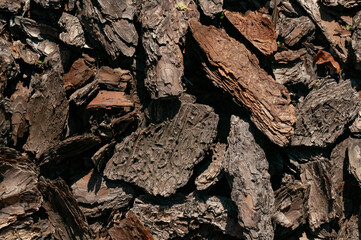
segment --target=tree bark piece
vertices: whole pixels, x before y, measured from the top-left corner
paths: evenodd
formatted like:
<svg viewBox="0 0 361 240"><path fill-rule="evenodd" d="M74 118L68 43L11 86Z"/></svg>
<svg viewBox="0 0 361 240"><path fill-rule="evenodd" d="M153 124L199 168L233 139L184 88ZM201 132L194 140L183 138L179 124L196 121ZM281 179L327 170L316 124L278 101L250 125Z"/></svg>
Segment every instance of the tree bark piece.
<svg viewBox="0 0 361 240"><path fill-rule="evenodd" d="M11 0L13 1L5 0L0 0L0 10L2 11L6 11L14 14L18 12L21 8L21 7L24 2L24 0Z"/></svg>
<svg viewBox="0 0 361 240"><path fill-rule="evenodd" d="M49 37L58 38L58 33L57 29L45 24L41 24L34 20L33 19L16 16L14 20L15 25L19 26L22 30L25 33L30 37L35 38L39 40L44 40L44 39Z"/></svg>
<svg viewBox="0 0 361 240"><path fill-rule="evenodd" d="M357 139L352 139L354 140L350 142L350 146L348 148L348 156L349 162L348 169L349 173L353 175L361 187L361 140Z"/></svg>
<svg viewBox="0 0 361 240"><path fill-rule="evenodd" d="M225 11L225 15L227 18L244 37L261 52L266 55L270 55L277 50L277 45L276 40L277 36L274 28L272 25L271 17L267 15L257 12L249 11L244 15L241 13L235 12Z"/></svg>
<svg viewBox="0 0 361 240"><path fill-rule="evenodd" d="M297 117L297 121L295 127L295 132L291 142L292 146L300 146L298 145L310 146L325 147L334 142L345 130L345 126L355 118L358 112L360 105L360 98L359 93L352 88L351 83L348 79L339 83L333 82L326 82L317 89L315 89L308 94L302 103L298 104L296 113Z"/></svg>
<svg viewBox="0 0 361 240"><path fill-rule="evenodd" d="M15 223L20 219L30 215L40 209L43 200L41 194L37 188L38 178L38 170L34 163L22 156L14 149L1 147L0 150L0 174L1 178L0 185L0 200L1 204L0 219L0 229L1 229Z"/></svg>
<svg viewBox="0 0 361 240"><path fill-rule="evenodd" d="M37 64L39 59L40 59L40 55L37 53L33 51L27 46L19 41L19 40L13 42L11 50L12 56L16 59L21 59L26 63L32 65L33 65Z"/></svg>
<svg viewBox="0 0 361 240"><path fill-rule="evenodd" d="M357 70L361 70L361 11L360 11L354 16L353 20L353 24L352 25L353 31L351 44L354 56L354 66Z"/></svg>
<svg viewBox="0 0 361 240"><path fill-rule="evenodd" d="M151 234L148 228L145 227L138 216L132 212L130 211L126 213L126 218L119 221L114 221L112 222L113 226L107 230L107 231L111 238L111 240L154 240L154 238Z"/></svg>
<svg viewBox="0 0 361 240"><path fill-rule="evenodd" d="M202 160L204 153L209 147L216 135L216 131L218 120L218 116L211 107L199 104L183 103L177 115L171 121L167 121L160 124L150 124L147 128L133 133L122 142L116 145L114 154L105 167L104 174L108 179L115 180L123 180L137 185L153 195L168 196L176 192L177 189L185 185L190 178L193 171L194 166Z"/></svg>
<svg viewBox="0 0 361 240"><path fill-rule="evenodd" d="M96 97L87 105L87 109L107 109L116 108L123 107L121 108L128 107L134 107L134 103L130 100L130 97L123 92L113 91L100 90Z"/></svg>
<svg viewBox="0 0 361 240"><path fill-rule="evenodd" d="M319 3L318 5L318 0L296 0L304 9L318 26L330 44L332 49L343 63L345 63L348 57L348 52L346 46L346 39L350 36L350 32L346 31L342 27L329 13L321 9Z"/></svg>
<svg viewBox="0 0 361 240"><path fill-rule="evenodd" d="M135 13L135 0L128 0L115 3L110 0L98 0L94 1L90 0L82 1L81 10L81 23L88 32L105 50L110 57L115 61L119 56L123 55L127 57L131 57L135 54L135 49L138 43L138 34L132 21Z"/></svg>
<svg viewBox="0 0 361 240"><path fill-rule="evenodd" d="M195 182L198 191L199 190L204 190L217 183L218 181L222 176L221 172L223 159L226 148L226 144L218 143L212 148L212 161L206 170L199 175L196 179Z"/></svg>
<svg viewBox="0 0 361 240"><path fill-rule="evenodd" d="M127 83L132 80L132 76L130 72L131 71L121 69L119 68L113 69L109 67L105 66L102 66L98 71L95 77L95 80L100 84L105 85L107 89L112 90L116 90L125 91L127 86Z"/></svg>
<svg viewBox="0 0 361 240"><path fill-rule="evenodd" d="M71 187L74 197L77 201L80 208L86 217L91 218L95 218L105 216L114 210L124 210L130 203L133 198L134 194L133 190L130 187L123 183L115 183L108 181L104 179L101 173L97 173L92 170L90 172L80 179L72 184Z"/></svg>
<svg viewBox="0 0 361 240"><path fill-rule="evenodd" d="M92 82L79 89L78 89L69 97L69 101L72 102L74 102L76 106L82 106L89 102L89 98L90 99L95 96L94 95L98 93L100 88L98 82L96 81L92 81Z"/></svg>
<svg viewBox="0 0 361 240"><path fill-rule="evenodd" d="M310 184L310 190L309 197L307 201L308 209L308 220L309 226L312 231L316 231L323 224L328 223L333 220L336 216L336 207L335 201L337 197L335 190L332 185L331 180L331 176L329 172L330 167L329 160L321 157L308 163L299 165L300 177L302 184Z"/></svg>
<svg viewBox="0 0 361 240"><path fill-rule="evenodd" d="M309 197L310 185L305 185L298 181L294 181L296 182L286 184L279 189L275 193L275 201L276 211L273 217L273 222L278 225L275 233L276 237L285 237L290 234L294 230L300 226L305 224L307 220L308 213L308 209L307 200Z"/></svg>
<svg viewBox="0 0 361 240"><path fill-rule="evenodd" d="M188 26L187 20L190 15L197 14L195 5L192 0L187 0L182 2L174 0L168 1L151 0L143 2L141 12L141 20L143 31L142 40L145 51L147 55L147 59L146 63L148 68L146 77L145 84L151 95L152 99L171 97L178 96L183 92L181 81L184 69L183 62L183 55L179 46L181 41L187 32ZM183 4L185 7L184 11L177 9L178 4Z"/></svg>
<svg viewBox="0 0 361 240"><path fill-rule="evenodd" d="M65 43L72 46L79 47L81 47L80 48L85 46L85 38L83 29L79 19L76 17L70 14L63 12L58 22L59 26L65 30L59 34L59 39L63 41Z"/></svg>
<svg viewBox="0 0 361 240"><path fill-rule="evenodd" d="M180 195L176 195L170 198L159 201L152 199L146 195L141 196L135 200L134 205L131 211L137 214L146 227L148 227L155 238L160 240L173 239L178 237L187 239L187 235L192 229L197 229L203 224L210 225L225 234L236 236L240 236L241 230L237 223L236 216L233 215L235 209L233 204L229 199L222 197L216 197L204 196L193 194L186 196ZM228 239L226 235L224 239Z"/></svg>
<svg viewBox="0 0 361 240"><path fill-rule="evenodd" d="M16 77L19 72L19 68L11 54L11 43L1 38L0 39L0 96L2 99L4 90L7 85L8 81L10 81Z"/></svg>
<svg viewBox="0 0 361 240"><path fill-rule="evenodd" d="M257 143L253 135L254 131L248 122L242 120L238 117L232 115L231 120L231 128L228 140L228 148L225 154L223 165L225 171L230 175L232 188L231 197L238 207L238 221L241 227L245 229L244 233L244 238L249 239L273 239L274 233L271 220L274 210L274 197L269 175L268 170L268 164L265 153Z"/></svg>
<svg viewBox="0 0 361 240"><path fill-rule="evenodd" d="M26 111L26 118L29 123L29 135L26 143L23 147L26 151L30 151L36 154L37 158L49 147L59 141L65 125L68 115L68 103L65 92L64 83L60 75L60 70L55 67L51 69L47 70L42 74L36 74L31 79L29 91L31 92Z"/></svg>
<svg viewBox="0 0 361 240"><path fill-rule="evenodd" d="M251 119L260 130L273 142L281 146L286 146L289 142L289 138L293 132L292 126L295 121L294 108L290 103L290 99L289 94L286 88L272 79L264 70L259 67L258 59L241 43L228 36L224 30L201 25L197 20L191 19L190 25L193 36L206 55L207 59L203 64L208 76L214 85L222 89L231 95L234 99L236 103L244 105L251 112Z"/></svg>
<svg viewBox="0 0 361 240"><path fill-rule="evenodd" d="M223 8L223 0L198 0L198 4L202 10L205 15L209 17L213 18L218 14L222 12Z"/></svg>
<svg viewBox="0 0 361 240"><path fill-rule="evenodd" d="M69 71L70 72L65 73L63 78L65 83L65 86L66 90L75 90L83 86L94 74L93 70L91 69L85 64L84 59L80 58L73 63Z"/></svg>

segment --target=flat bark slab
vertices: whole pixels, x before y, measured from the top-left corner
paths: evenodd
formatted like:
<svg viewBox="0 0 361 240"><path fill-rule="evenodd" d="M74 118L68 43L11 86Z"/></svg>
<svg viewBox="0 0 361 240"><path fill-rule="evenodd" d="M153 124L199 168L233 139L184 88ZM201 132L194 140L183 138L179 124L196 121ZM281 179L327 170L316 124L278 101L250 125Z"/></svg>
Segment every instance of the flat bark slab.
<svg viewBox="0 0 361 240"><path fill-rule="evenodd" d="M141 20L143 31L142 40L145 51L147 55L147 71L145 80L145 84L150 94L152 99L154 99L178 96L183 92L183 88L181 84L181 79L183 75L184 68L183 63L183 55L179 45L182 39L187 32L188 26L187 20L189 16L195 14L196 6L192 0L188 0L181 2L173 0L167 1L150 0L143 2L141 10Z"/></svg>
<svg viewBox="0 0 361 240"><path fill-rule="evenodd" d="M242 230L237 223L236 216L233 215L235 209L231 200L223 197L209 196L205 196L194 194L187 195L189 196L177 195L160 201L145 195L141 196L135 200L133 208L130 210L139 216L144 225L149 228L153 236L157 239L162 240L183 238L187 239L187 234L192 230L197 229L202 225L210 225L223 233L233 236L240 236ZM224 239L228 239L230 236L224 236Z"/></svg>
<svg viewBox="0 0 361 240"><path fill-rule="evenodd" d="M131 200L133 199L134 193L131 187L123 183L116 183L108 181L101 174L91 170L90 172L71 185L72 192L79 205L80 208L86 217L91 218L95 218L105 216L114 210L123 210L129 205Z"/></svg>
<svg viewBox="0 0 361 240"><path fill-rule="evenodd" d="M348 52L346 46L347 37L351 36L350 32L345 30L329 13L321 9L319 3L318 5L318 0L296 0L304 9L308 13L312 20L316 23L323 33L326 38L329 42L333 51L334 51L339 59L344 63L345 63L348 57Z"/></svg>
<svg viewBox="0 0 361 240"><path fill-rule="evenodd" d="M38 170L34 163L22 156L14 149L2 147L0 150L0 174L1 178L0 185L0 189L1 193L0 198L1 205L0 218L0 229L1 229L17 222L17 220L26 217L39 210L43 201L41 193L37 188L38 180Z"/></svg>
<svg viewBox="0 0 361 240"><path fill-rule="evenodd" d="M290 136L293 134L293 124L296 120L294 114L294 108L290 103L290 97L287 89L282 85L278 83L262 69L259 66L258 60L243 44L228 36L224 30L216 28L212 26L208 27L201 24L196 20L192 18L190 25L193 36L202 50L206 55L206 60L203 64L208 76L212 81L213 84L231 95L236 103L244 105L251 113L251 119L257 127L260 130L273 142L281 146L288 145Z"/></svg>
<svg viewBox="0 0 361 240"><path fill-rule="evenodd" d="M266 55L270 55L277 50L277 41L276 43L277 36L274 28L272 24L271 16L266 15L256 11L248 11L244 14L237 12L224 11L225 15L231 23L247 40L261 52Z"/></svg>
<svg viewBox="0 0 361 240"><path fill-rule="evenodd" d="M354 65L356 69L361 70L361 26L361 11L354 16L353 21L353 25L352 23L353 30L351 44L354 56Z"/></svg>
<svg viewBox="0 0 361 240"><path fill-rule="evenodd" d="M231 127L228 139L228 148L225 154L223 165L224 170L232 177L231 183L232 187L231 197L238 208L238 221L241 227L245 229L243 233L244 238L249 239L273 239L274 233L271 219L274 212L274 197L269 175L268 170L268 162L265 154L261 147L257 144L253 135L254 131L249 123L233 115L231 116Z"/></svg>
<svg viewBox="0 0 361 240"><path fill-rule="evenodd" d="M348 169L349 173L353 175L361 187L361 140L359 139L353 139L350 143L349 147L348 148L348 161L349 159Z"/></svg>
<svg viewBox="0 0 361 240"><path fill-rule="evenodd" d="M178 114L170 121L166 121L160 124L151 124L146 128L133 133L122 142L116 145L114 154L105 167L104 174L108 179L115 180L123 180L134 184L145 189L149 193L153 195L168 196L176 192L177 189L185 185L191 177L194 166L202 160L204 153L209 147L216 135L216 131L218 120L218 116L211 107L199 104L183 103L179 110Z"/></svg>
<svg viewBox="0 0 361 240"><path fill-rule="evenodd" d="M334 142L345 130L345 126L353 120L357 115L360 105L360 97L358 92L351 86L351 83L348 79L339 83L333 82L327 82L310 92L305 98L302 103L298 104L296 112L297 120L295 127L294 135L292 138L291 145L296 146L302 145L305 146L310 146L325 147Z"/></svg>
<svg viewBox="0 0 361 240"><path fill-rule="evenodd" d="M29 134L26 143L23 147L24 150L35 153L37 158L50 146L60 141L61 136L68 116L68 102L65 91L64 82L60 74L60 70L55 67L54 68L47 70L42 74L36 74L32 78L30 84L30 89L31 94L29 97L28 104L26 110L26 119L29 124Z"/></svg>
<svg viewBox="0 0 361 240"><path fill-rule="evenodd" d="M130 97L123 92L113 91L100 90L95 98L87 105L87 109L107 109L116 108L123 107L121 108L128 107L134 107L134 103L130 100Z"/></svg>
<svg viewBox="0 0 361 240"><path fill-rule="evenodd" d="M110 57L114 60L123 55L127 57L131 57L135 54L135 49L138 43L138 34L132 21L136 10L135 1L131 0L123 1L115 3L109 0L96 0L98 1L85 0L80 7L81 9L81 22L84 28L105 50Z"/></svg>
<svg viewBox="0 0 361 240"><path fill-rule="evenodd" d="M111 90L113 89L117 89L121 91L125 91L127 86L127 83L133 79L133 78L130 71L128 70L124 70L120 68L116 68L114 69L107 66L102 66L98 71L95 77L95 80L100 84L102 84L106 86L106 88Z"/></svg>
<svg viewBox="0 0 361 240"><path fill-rule="evenodd" d="M88 67L85 63L84 59L80 58L73 63L69 71L70 72L65 73L63 77L65 84L66 91L67 90L75 90L81 87L87 83L92 76L94 76L94 71Z"/></svg>

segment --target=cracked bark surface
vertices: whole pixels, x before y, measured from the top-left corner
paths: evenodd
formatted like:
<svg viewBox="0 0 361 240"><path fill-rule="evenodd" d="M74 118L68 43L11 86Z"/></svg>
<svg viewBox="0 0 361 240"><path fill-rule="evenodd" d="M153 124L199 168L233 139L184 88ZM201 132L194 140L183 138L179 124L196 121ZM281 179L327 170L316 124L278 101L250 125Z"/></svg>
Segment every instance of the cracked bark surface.
<svg viewBox="0 0 361 240"><path fill-rule="evenodd" d="M232 188L231 197L238 208L238 221L241 227L245 229L243 233L244 238L249 239L273 239L274 235L271 219L274 212L274 197L271 185L266 156L262 149L256 142L253 136L254 131L248 122L233 115L231 118L231 128L228 140L228 148L225 154L223 165L224 170L228 173L232 180L230 181Z"/></svg>
<svg viewBox="0 0 361 240"><path fill-rule="evenodd" d="M283 147L289 143L289 139L293 132L292 126L295 121L294 108L290 103L290 98L287 89L282 85L278 83L262 69L258 65L258 59L241 43L228 36L224 30L213 27L204 26L193 18L190 22L190 27L194 38L197 42L203 52L207 55L202 63L209 77L214 85L222 89L233 96L235 101L240 104L245 106L250 112L252 121L271 141ZM264 85L268 87L259 87Z"/></svg>
<svg viewBox="0 0 361 240"><path fill-rule="evenodd" d="M205 105L188 103L184 102L181 106L177 115L172 120L164 122L160 124L152 124L146 128L133 133L122 142L116 145L114 154L105 167L104 174L108 179L115 180L122 180L133 183L140 187L144 188L147 192L153 195L168 196L176 192L177 189L185 185L190 178L193 171L194 166L202 160L204 153L209 147L215 137L218 120L218 116L213 112L213 109Z"/></svg>

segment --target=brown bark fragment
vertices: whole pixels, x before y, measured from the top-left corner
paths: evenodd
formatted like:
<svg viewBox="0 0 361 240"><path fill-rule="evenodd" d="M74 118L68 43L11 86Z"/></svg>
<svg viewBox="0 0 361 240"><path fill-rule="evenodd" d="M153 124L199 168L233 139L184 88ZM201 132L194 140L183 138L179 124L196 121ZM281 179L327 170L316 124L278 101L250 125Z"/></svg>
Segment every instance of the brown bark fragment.
<svg viewBox="0 0 361 240"><path fill-rule="evenodd" d="M137 185L153 195L168 196L176 192L177 189L185 185L191 176L194 166L202 160L205 150L207 150L216 135L216 129L218 121L218 117L210 106L198 104L183 103L179 110L178 114L172 119L159 124L151 124L146 128L133 133L122 142L116 145L114 154L105 167L104 174L108 179L115 180L123 180Z"/></svg>
<svg viewBox="0 0 361 240"><path fill-rule="evenodd" d="M26 63L32 65L33 65L37 64L40 57L40 56L38 53L34 52L28 47L20 41L19 40L13 42L13 47L12 45L11 52L12 56L16 59L21 59Z"/></svg>
<svg viewBox="0 0 361 240"><path fill-rule="evenodd" d="M319 64L324 64L324 65L332 70L335 70L337 74L338 73L341 71L341 68L338 62L334 60L334 59L331 54L325 51L321 50L318 51L318 52L313 58L316 63L316 64L321 65Z"/></svg>
<svg viewBox="0 0 361 240"><path fill-rule="evenodd" d="M76 17L67 13L63 12L58 22L59 26L63 28L64 31L59 34L59 39L63 41L64 43L77 47L84 47L85 43L85 39L84 32L80 23L79 19Z"/></svg>
<svg viewBox="0 0 361 240"><path fill-rule="evenodd" d="M270 55L277 50L277 45L276 40L277 36L274 28L272 24L271 17L265 14L258 12L247 11L245 15L241 13L235 12L225 11L225 15L230 22L235 26L237 30L261 52L266 55Z"/></svg>
<svg viewBox="0 0 361 240"><path fill-rule="evenodd" d="M294 108L290 103L290 99L289 94L286 88L272 79L264 70L259 67L257 58L241 43L228 36L224 30L201 25L197 20L191 19L190 25L193 36L208 58L203 64L209 77L214 85L222 89L233 96L236 102L245 106L251 113L251 119L260 130L273 142L281 146L286 146L289 142L289 138L293 132L292 126L295 121Z"/></svg>
<svg viewBox="0 0 361 240"><path fill-rule="evenodd" d="M132 76L130 72L131 71L121 69L119 68L114 69L106 66L102 66L98 71L95 77L95 79L99 84L103 84L107 86L110 86L121 91L125 91L127 86L127 83L132 80Z"/></svg>
<svg viewBox="0 0 361 240"><path fill-rule="evenodd" d="M274 212L274 197L271 185L270 178L268 171L268 164L265 153L262 149L256 142L253 135L254 131L249 123L233 115L231 118L231 128L228 140L228 147L223 162L223 168L232 178L231 182L232 188L231 197L238 207L238 221L241 227L245 229L243 235L245 239L273 239L274 235L271 219Z"/></svg>
<svg viewBox="0 0 361 240"><path fill-rule="evenodd" d="M91 69L87 66L82 58L80 58L73 63L69 71L70 72L65 73L63 77L65 84L66 91L67 90L74 90L79 88L83 86L94 74L93 70Z"/></svg>
<svg viewBox="0 0 361 240"><path fill-rule="evenodd" d="M131 211L130 211L126 213L126 218L114 223L114 226L113 226L107 230L107 231L111 238L111 240L154 240L154 238L149 231L149 229L145 227L141 221L138 216Z"/></svg>
<svg viewBox="0 0 361 240"><path fill-rule="evenodd" d="M87 105L87 109L108 109L120 107L134 107L134 103L130 100L129 96L127 95L123 92L113 91L109 91L101 90L93 100Z"/></svg>

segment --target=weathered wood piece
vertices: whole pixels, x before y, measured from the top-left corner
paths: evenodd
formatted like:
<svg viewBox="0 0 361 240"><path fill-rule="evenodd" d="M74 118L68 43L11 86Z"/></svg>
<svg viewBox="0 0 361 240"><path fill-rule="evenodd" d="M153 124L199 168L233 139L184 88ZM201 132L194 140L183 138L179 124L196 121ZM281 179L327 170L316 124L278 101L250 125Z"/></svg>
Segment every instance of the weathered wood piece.
<svg viewBox="0 0 361 240"><path fill-rule="evenodd" d="M2 147L0 150L0 174L1 178L0 185L0 200L1 204L0 219L0 229L1 229L17 222L17 220L26 217L39 210L40 207L43 200L41 194L37 188L38 180L38 170L34 163L22 156L14 149Z"/></svg>
<svg viewBox="0 0 361 240"><path fill-rule="evenodd" d="M245 229L243 233L244 238L249 239L273 239L274 233L271 219L274 212L274 196L270 180L270 176L268 172L268 164L265 153L257 143L253 135L254 131L249 123L233 115L231 116L231 127L228 139L228 147L223 162L223 169L228 173L232 180L230 181L232 188L231 197L238 208L238 221L241 227Z"/></svg>
<svg viewBox="0 0 361 240"><path fill-rule="evenodd" d="M105 50L108 55L114 60L123 55L127 57L131 57L135 54L135 49L138 43L138 34L133 23L134 16L136 9L135 2L134 0L130 0L118 2L114 2L110 0L99 0L95 1L89 0L84 0L81 5L81 22L84 28Z"/></svg>
<svg viewBox="0 0 361 240"><path fill-rule="evenodd" d="M261 131L268 136L271 141L281 146L288 145L290 136L294 133L292 125L295 121L294 108L290 103L290 97L286 88L282 85L278 83L262 69L259 66L258 60L243 44L228 36L224 30L213 27L204 26L194 19L189 22L194 38L206 56L206 60L202 63L207 73L213 84L233 96L236 103L244 105L251 112L251 119L257 127Z"/></svg>
<svg viewBox="0 0 361 240"><path fill-rule="evenodd" d="M22 0L10 0L12 1L6 0L0 0L0 10L2 11L6 11L15 14L20 11L22 4L26 1Z"/></svg>
<svg viewBox="0 0 361 240"><path fill-rule="evenodd" d="M318 26L321 30L324 35L329 42L332 49L336 54L339 59L344 63L345 63L348 57L348 52L346 46L347 37L351 37L351 33L343 28L336 20L336 19L327 12L321 9L320 5L318 4L318 0L296 0L304 9L313 20Z"/></svg>
<svg viewBox="0 0 361 240"><path fill-rule="evenodd" d="M356 69L361 70L361 11L360 11L353 17L353 21L352 26L353 30L351 44L353 52L354 58L354 65Z"/></svg>
<svg viewBox="0 0 361 240"><path fill-rule="evenodd" d="M277 45L276 40L277 36L274 28L272 24L271 16L261 13L257 11L248 11L244 14L237 12L224 11L227 18L236 29L253 45L261 52L266 55L270 55L277 50Z"/></svg>
<svg viewBox="0 0 361 240"><path fill-rule="evenodd" d="M287 184L283 186L275 192L275 205L276 211L272 218L273 222L277 224L277 227L275 233L276 237L284 237L290 234L294 230L300 226L305 224L307 220L308 213L308 209L307 200L309 197L310 186L303 184L299 181L295 181Z"/></svg>
<svg viewBox="0 0 361 240"><path fill-rule="evenodd" d="M120 68L116 68L114 69L107 66L102 66L98 71L95 77L95 80L100 84L105 85L106 88L110 90L114 90L116 89L121 91L125 91L127 87L127 84L132 78L131 72L129 70L125 70Z"/></svg>
<svg viewBox="0 0 361 240"><path fill-rule="evenodd" d="M64 30L59 35L59 39L63 41L65 43L72 46L79 47L84 47L85 45L85 38L83 29L79 19L76 17L70 14L63 12L58 22L59 26Z"/></svg>
<svg viewBox="0 0 361 240"><path fill-rule="evenodd" d="M232 202L230 199L222 197L214 197L191 194L187 196L177 195L167 199L159 200L153 199L145 195L135 199L134 205L131 211L137 214L146 227L148 227L155 238L161 240L180 238L187 238L187 234L192 230L197 229L202 225L210 225L225 234L228 234L232 236L240 236L242 230L237 223L236 216L233 214L235 210ZM227 240L230 236L224 236Z"/></svg>
<svg viewBox="0 0 361 240"><path fill-rule="evenodd" d="M346 8L347 9L354 8L361 5L359 0L321 0L321 3L326 6L331 7L336 7L340 9Z"/></svg>
<svg viewBox="0 0 361 240"><path fill-rule="evenodd" d="M116 145L114 154L105 167L104 174L108 179L115 180L123 180L134 184L145 189L149 194L164 196L169 196L187 183L191 176L194 166L202 160L204 153L209 147L216 135L216 131L218 120L218 116L211 107L199 104L183 103L179 110L178 114L172 119L159 124L151 124L146 128L135 132L128 137L122 142Z"/></svg>
<svg viewBox="0 0 361 240"><path fill-rule="evenodd" d="M361 187L361 140L359 139L353 139L350 143L348 149L348 161L349 159L348 169L349 173L353 175Z"/></svg>
<svg viewBox="0 0 361 240"><path fill-rule="evenodd" d="M148 228L145 227L137 215L130 211L126 213L126 218L121 220L114 219L116 216L114 217L112 221L112 225L107 231L110 236L110 239L113 240L154 240L154 238L151 234Z"/></svg>
<svg viewBox="0 0 361 240"><path fill-rule="evenodd" d="M90 99L96 94L97 94L100 88L98 82L96 81L92 81L92 82L88 84L83 87L78 89L73 93L70 95L69 100L70 102L74 102L76 106L80 106L85 105L88 101Z"/></svg>
<svg viewBox="0 0 361 240"><path fill-rule="evenodd" d="M123 92L113 91L100 90L95 98L87 105L87 109L107 109L123 107L133 107L134 105L135 104L131 101L130 97Z"/></svg>
<svg viewBox="0 0 361 240"><path fill-rule="evenodd" d="M78 203L80 208L86 217L91 218L95 218L103 216L107 216L111 211L116 210L124 210L130 203L133 198L134 193L131 187L123 183L116 183L108 181L103 177L101 173L95 172L92 169L90 172L71 185L71 187L74 197Z"/></svg>
<svg viewBox="0 0 361 240"><path fill-rule="evenodd" d="M39 23L36 21L32 19L19 16L14 17L14 23L15 25L20 27L24 33L25 33L30 37L35 38L39 40L43 40L49 37L58 38L58 33L57 29L45 24Z"/></svg>
<svg viewBox="0 0 361 240"><path fill-rule="evenodd" d="M355 118L360 108L360 97L358 92L351 86L351 82L349 80L345 80L338 83L331 81L326 82L319 87L310 92L305 98L303 102L299 103L296 111L297 121L295 125L295 131L292 137L291 145L296 146L302 145L305 146L312 146L325 147L334 142L345 130L345 126Z"/></svg>
<svg viewBox="0 0 361 240"><path fill-rule="evenodd" d="M178 96L183 92L183 88L181 84L181 79L183 75L184 68L183 63L183 55L179 45L187 32L188 26L187 19L192 15L197 15L195 3L191 0L187 0L181 2L176 0L166 1L151 0L143 2L141 10L141 21L143 30L142 37L143 46L147 55L147 71L145 80L145 84L151 95L151 99L165 98L167 97Z"/></svg>
<svg viewBox="0 0 361 240"><path fill-rule="evenodd" d="M35 74L31 79L29 91L31 93L26 110L26 118L29 124L29 134L26 143L23 147L25 150L35 153L37 158L49 147L59 141L68 116L68 101L66 97L63 79L60 74L60 69L54 66L53 68L45 71L41 74Z"/></svg>
<svg viewBox="0 0 361 240"><path fill-rule="evenodd" d="M213 18L218 14L222 12L223 8L223 0L198 0L198 4L202 10L203 14L207 16Z"/></svg>
<svg viewBox="0 0 361 240"><path fill-rule="evenodd" d="M222 174L221 174L223 158L226 150L226 144L218 143L216 145L212 146L211 150L212 152L212 160L210 164L207 169L203 172L196 178L195 183L198 191L199 190L204 190L217 183L219 179L224 175Z"/></svg>
<svg viewBox="0 0 361 240"><path fill-rule="evenodd" d="M21 59L26 63L32 65L33 65L37 64L39 59L40 59L40 55L37 53L33 51L27 46L20 41L18 40L19 41L14 41L12 44L11 52L12 56L16 59Z"/></svg>
<svg viewBox="0 0 361 240"><path fill-rule="evenodd" d="M81 87L88 82L90 78L94 76L94 71L87 66L83 58L78 58L72 65L69 71L70 72L65 73L63 77L65 84L66 91L67 90L73 90L77 89Z"/></svg>

